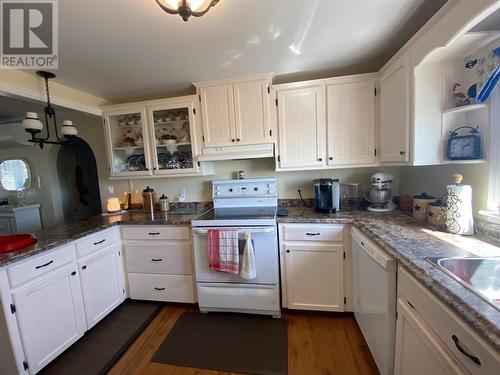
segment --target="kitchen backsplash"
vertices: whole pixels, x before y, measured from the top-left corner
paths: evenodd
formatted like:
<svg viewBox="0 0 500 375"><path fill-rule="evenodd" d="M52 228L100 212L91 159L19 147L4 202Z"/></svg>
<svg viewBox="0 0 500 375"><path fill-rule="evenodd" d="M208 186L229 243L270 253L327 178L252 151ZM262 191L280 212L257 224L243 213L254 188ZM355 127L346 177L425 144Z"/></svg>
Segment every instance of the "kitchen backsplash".
<svg viewBox="0 0 500 375"><path fill-rule="evenodd" d="M211 176L180 178L140 179L132 180L132 187L128 180L120 181L110 181L106 184L113 186L114 194L106 193L102 198L104 202L110 195L119 196L122 201L126 192L133 192L134 202L141 201L141 192L148 185L155 190L158 197L165 193L171 201L176 201L180 189L185 189L186 195L186 201L212 201L211 184L212 180L237 178L237 172L241 170L245 171L246 178L269 177L275 176L278 181L278 198L283 199L298 199L297 187L301 187L303 198L313 198L312 180L324 177L330 177L339 178L341 182L361 182L365 189L369 188L370 178L375 173L381 171L393 174L395 181L393 188L394 194L398 194L399 167L361 168L351 168L332 170L279 172L274 171L275 166L274 159L263 159L224 161L216 162L214 166L215 174Z"/></svg>

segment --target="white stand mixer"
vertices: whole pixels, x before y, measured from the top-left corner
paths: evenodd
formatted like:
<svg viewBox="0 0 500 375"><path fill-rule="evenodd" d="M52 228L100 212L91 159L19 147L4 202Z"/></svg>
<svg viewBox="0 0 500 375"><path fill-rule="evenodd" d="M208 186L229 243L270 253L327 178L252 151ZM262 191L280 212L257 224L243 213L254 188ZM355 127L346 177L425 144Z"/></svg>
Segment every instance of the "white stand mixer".
<svg viewBox="0 0 500 375"><path fill-rule="evenodd" d="M366 192L365 199L372 204L366 209L373 212L388 212L393 210L397 207L392 201L392 193L391 184L393 181L393 177L391 174L379 173L375 173L371 178L371 183L372 189Z"/></svg>

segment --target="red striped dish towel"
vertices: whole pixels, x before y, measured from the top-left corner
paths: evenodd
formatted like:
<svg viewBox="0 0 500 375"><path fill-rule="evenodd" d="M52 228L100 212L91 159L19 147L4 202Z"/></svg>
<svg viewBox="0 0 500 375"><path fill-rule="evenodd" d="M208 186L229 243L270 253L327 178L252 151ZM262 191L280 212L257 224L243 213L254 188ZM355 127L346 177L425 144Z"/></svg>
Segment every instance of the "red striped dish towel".
<svg viewBox="0 0 500 375"><path fill-rule="evenodd" d="M235 274L239 274L239 258L238 235L238 230L228 230L208 229L208 256L209 268L216 271Z"/></svg>

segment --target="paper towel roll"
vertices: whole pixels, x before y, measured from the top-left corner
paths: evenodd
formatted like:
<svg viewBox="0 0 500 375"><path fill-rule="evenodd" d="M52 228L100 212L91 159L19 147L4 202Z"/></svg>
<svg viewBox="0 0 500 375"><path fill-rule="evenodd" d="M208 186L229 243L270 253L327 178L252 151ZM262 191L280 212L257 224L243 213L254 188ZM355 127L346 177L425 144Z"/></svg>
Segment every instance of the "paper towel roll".
<svg viewBox="0 0 500 375"><path fill-rule="evenodd" d="M456 234L469 235L473 235L474 231L472 207L472 189L470 185L447 185L448 193L446 216L446 224L449 232Z"/></svg>

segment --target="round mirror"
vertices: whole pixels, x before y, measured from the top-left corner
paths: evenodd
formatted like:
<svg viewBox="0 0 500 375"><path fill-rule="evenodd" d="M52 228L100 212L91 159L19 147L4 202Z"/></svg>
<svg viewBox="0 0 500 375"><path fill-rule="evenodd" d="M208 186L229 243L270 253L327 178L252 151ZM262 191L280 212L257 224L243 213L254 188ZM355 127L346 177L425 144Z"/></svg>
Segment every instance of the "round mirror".
<svg viewBox="0 0 500 375"><path fill-rule="evenodd" d="M23 192L27 190L31 187L31 173L29 165L26 159L8 159L0 162L0 186L3 190L10 191Z"/></svg>

